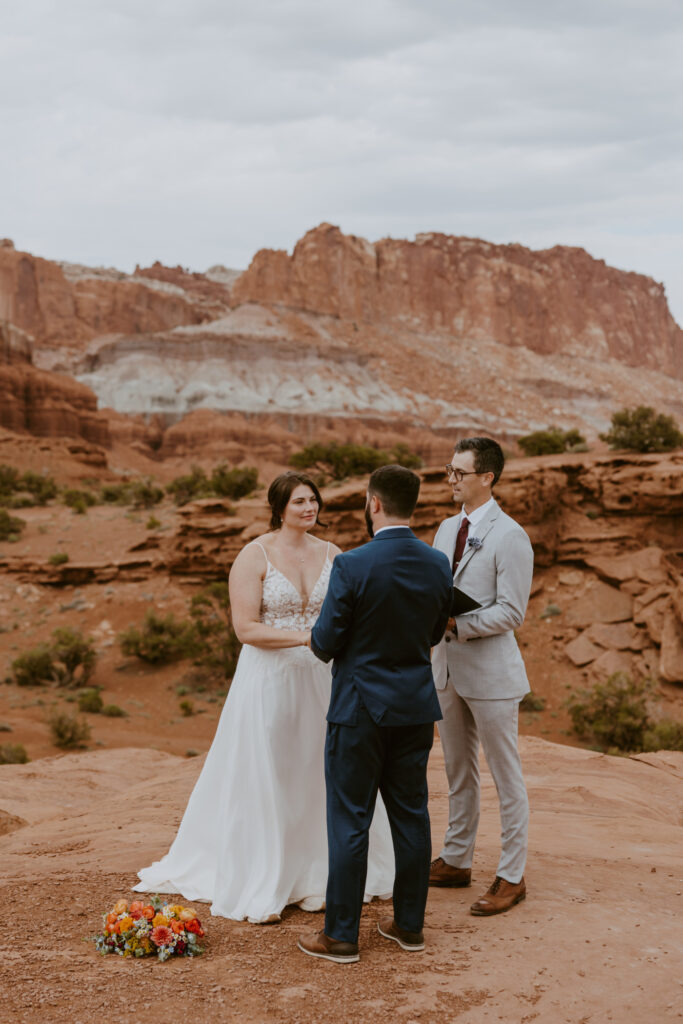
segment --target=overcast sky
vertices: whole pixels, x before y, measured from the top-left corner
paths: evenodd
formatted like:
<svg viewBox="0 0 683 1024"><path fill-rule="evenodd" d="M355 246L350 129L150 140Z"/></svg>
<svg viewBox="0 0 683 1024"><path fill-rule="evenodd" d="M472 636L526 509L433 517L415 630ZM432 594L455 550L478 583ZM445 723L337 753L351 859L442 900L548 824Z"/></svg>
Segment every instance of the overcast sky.
<svg viewBox="0 0 683 1024"><path fill-rule="evenodd" d="M683 324L683 0L151 0L0 0L0 235L41 256L129 270L156 260L202 270L217 263L242 269L259 247L290 248L305 231L324 220L370 239L407 237L430 230L545 248L559 243L580 246L617 267L644 272L665 283L673 314Z"/></svg>

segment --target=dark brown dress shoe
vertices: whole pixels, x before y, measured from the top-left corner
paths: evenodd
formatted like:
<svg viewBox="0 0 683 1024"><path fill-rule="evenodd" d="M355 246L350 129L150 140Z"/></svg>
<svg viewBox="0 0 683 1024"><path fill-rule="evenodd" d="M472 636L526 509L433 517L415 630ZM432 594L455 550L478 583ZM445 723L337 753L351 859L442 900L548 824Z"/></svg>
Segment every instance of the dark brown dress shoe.
<svg viewBox="0 0 683 1024"><path fill-rule="evenodd" d="M358 944L338 941L326 935L323 930L319 932L310 932L300 935L297 944L299 949L308 955L329 960L338 963L351 963L360 961Z"/></svg>
<svg viewBox="0 0 683 1024"><path fill-rule="evenodd" d="M425 948L423 932L410 932L400 928L392 917L382 918L378 923L378 930L380 934L386 938L394 941L400 945L403 950L410 951L421 951Z"/></svg>
<svg viewBox="0 0 683 1024"><path fill-rule="evenodd" d="M429 886L436 887L468 887L471 883L471 869L467 868L457 868L447 864L440 856L430 864Z"/></svg>
<svg viewBox="0 0 683 1024"><path fill-rule="evenodd" d="M526 898L526 888L524 878L518 883L511 883L497 875L488 891L471 906L470 911L473 916L489 916L505 912Z"/></svg>

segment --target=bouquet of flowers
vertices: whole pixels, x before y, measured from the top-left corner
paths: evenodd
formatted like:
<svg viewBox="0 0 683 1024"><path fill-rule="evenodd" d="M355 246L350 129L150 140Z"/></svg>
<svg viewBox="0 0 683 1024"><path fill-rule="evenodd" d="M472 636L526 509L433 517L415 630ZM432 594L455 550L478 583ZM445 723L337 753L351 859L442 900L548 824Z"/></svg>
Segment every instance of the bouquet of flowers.
<svg viewBox="0 0 683 1024"><path fill-rule="evenodd" d="M172 956L196 956L204 951L198 941L205 933L194 911L179 905L166 903L158 896L154 896L147 902L136 900L129 904L121 898L109 913L103 914L103 931L94 937L97 950L104 955L114 953L124 957L139 957L154 955L162 962Z"/></svg>

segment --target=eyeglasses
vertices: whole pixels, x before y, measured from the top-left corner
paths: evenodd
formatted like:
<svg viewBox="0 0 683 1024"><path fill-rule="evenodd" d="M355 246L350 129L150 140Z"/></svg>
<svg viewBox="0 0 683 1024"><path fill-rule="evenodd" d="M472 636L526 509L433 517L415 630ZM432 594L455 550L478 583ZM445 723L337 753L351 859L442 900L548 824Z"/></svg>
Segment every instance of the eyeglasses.
<svg viewBox="0 0 683 1024"><path fill-rule="evenodd" d="M451 464L447 464L444 468L447 476L450 481L451 477L456 483L460 483L466 475L481 475L474 471L464 471L454 468Z"/></svg>

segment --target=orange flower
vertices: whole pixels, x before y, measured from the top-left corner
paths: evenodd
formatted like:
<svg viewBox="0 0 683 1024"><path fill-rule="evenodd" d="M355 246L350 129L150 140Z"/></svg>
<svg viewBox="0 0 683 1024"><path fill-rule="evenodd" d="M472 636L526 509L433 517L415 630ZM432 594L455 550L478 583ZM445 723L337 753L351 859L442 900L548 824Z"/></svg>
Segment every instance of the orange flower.
<svg viewBox="0 0 683 1024"><path fill-rule="evenodd" d="M112 934L116 932L117 928L117 924L115 923L110 923L112 922L106 924L106 930L108 934Z"/></svg>
<svg viewBox="0 0 683 1024"><path fill-rule="evenodd" d="M151 937L152 941L158 946L171 944L173 938L173 933L170 928L163 926L157 926L152 930Z"/></svg>
<svg viewBox="0 0 683 1024"><path fill-rule="evenodd" d="M145 918L150 921L154 918L155 912L152 906L149 905L144 907L142 913Z"/></svg>
<svg viewBox="0 0 683 1024"><path fill-rule="evenodd" d="M184 924L181 922L173 919L170 923L170 927L175 934L181 934L184 932L185 928Z"/></svg>
<svg viewBox="0 0 683 1024"><path fill-rule="evenodd" d="M196 918L188 922L187 922L185 926L187 931L197 934L200 937L204 936L204 931L198 919Z"/></svg>
<svg viewBox="0 0 683 1024"><path fill-rule="evenodd" d="M123 933L132 928L133 924L133 918L129 915L127 915L118 922L118 927L119 933Z"/></svg>
<svg viewBox="0 0 683 1024"><path fill-rule="evenodd" d="M117 918L117 915L113 912L109 912L106 917L106 921L108 924L112 924L116 922Z"/></svg>
<svg viewBox="0 0 683 1024"><path fill-rule="evenodd" d="M144 906L143 902L138 900L133 900L128 908L131 915L135 912L138 912L138 916L142 913Z"/></svg>
<svg viewBox="0 0 683 1024"><path fill-rule="evenodd" d="M152 918L152 923L154 927L161 926L168 926L169 922L168 918L162 914L158 913Z"/></svg>
<svg viewBox="0 0 683 1024"><path fill-rule="evenodd" d="M128 909L128 904L124 899L120 899L114 906L113 911L117 916L125 913Z"/></svg>

